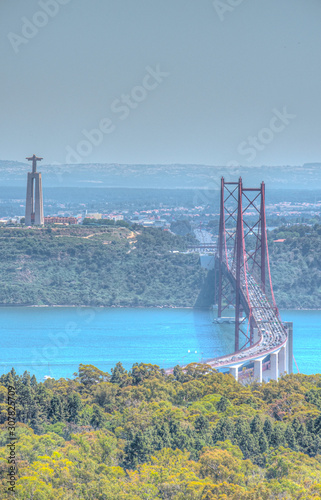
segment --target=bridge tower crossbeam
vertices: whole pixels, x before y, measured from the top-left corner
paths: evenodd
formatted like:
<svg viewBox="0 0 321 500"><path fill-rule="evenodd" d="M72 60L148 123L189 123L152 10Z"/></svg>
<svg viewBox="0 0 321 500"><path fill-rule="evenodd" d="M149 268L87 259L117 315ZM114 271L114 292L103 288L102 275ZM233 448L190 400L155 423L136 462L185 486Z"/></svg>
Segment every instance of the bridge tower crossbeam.
<svg viewBox="0 0 321 500"><path fill-rule="evenodd" d="M273 292L269 262L266 228L265 199L265 185L263 181L259 188L244 188L241 177L238 182L226 182L222 176L221 183L220 218L218 246L216 258L217 293L218 317L222 317L222 312L232 304L235 308L235 352L253 345L255 324L253 317L253 309L255 305L250 297L248 281L254 279L265 295L268 284L268 295L273 305L273 309L278 313ZM245 344L240 346L240 338L245 338ZM243 317L243 310L246 314L247 318Z"/></svg>

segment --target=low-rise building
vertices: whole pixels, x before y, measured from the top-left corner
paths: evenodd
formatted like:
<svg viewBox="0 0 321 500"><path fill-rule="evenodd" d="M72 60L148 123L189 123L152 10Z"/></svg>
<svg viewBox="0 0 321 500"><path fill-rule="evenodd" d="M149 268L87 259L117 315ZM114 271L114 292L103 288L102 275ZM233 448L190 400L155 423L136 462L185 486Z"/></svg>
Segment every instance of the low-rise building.
<svg viewBox="0 0 321 500"><path fill-rule="evenodd" d="M75 217L62 217L53 216L49 217L44 217L44 223L45 225L54 224L76 224L78 223L78 219Z"/></svg>

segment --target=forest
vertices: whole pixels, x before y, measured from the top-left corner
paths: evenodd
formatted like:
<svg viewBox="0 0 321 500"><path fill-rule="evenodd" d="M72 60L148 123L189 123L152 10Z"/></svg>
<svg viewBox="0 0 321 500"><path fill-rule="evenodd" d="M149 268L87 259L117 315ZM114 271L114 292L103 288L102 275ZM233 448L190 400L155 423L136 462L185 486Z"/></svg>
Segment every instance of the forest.
<svg viewBox="0 0 321 500"><path fill-rule="evenodd" d="M14 497L21 500L136 500L140 499L187 500L256 500L321 499L321 375L290 374L284 376L278 381L260 384L254 381L245 386L237 383L231 375L219 373L205 365L190 364L184 370L177 365L169 375L155 365L135 363L130 371L126 371L120 362L108 374L91 365L80 364L72 379L49 379L41 383L27 372L19 376L14 369L0 377L0 498L6 498L8 465L8 387L15 389L16 481Z"/></svg>
<svg viewBox="0 0 321 500"><path fill-rule="evenodd" d="M184 251L188 242L188 237L183 238L158 229L137 227L127 228L128 224L119 221L118 225L90 226L80 226L61 228L28 229L22 228L0 228L0 248L2 259L0 278L0 305L78 305L101 306L164 306L193 307L206 280L206 273L199 265L199 255L179 253Z"/></svg>
<svg viewBox="0 0 321 500"><path fill-rule="evenodd" d="M313 226L303 225L283 226L269 233L269 244L271 269L273 286L277 303L279 308L292 309L321 309L321 225L317 224Z"/></svg>
<svg viewBox="0 0 321 500"><path fill-rule="evenodd" d="M187 245L194 241L190 234L179 236L164 230L133 225L120 221L116 224L110 223L69 227L25 228L0 228L0 248L2 259L0 278L0 305L68 305L130 307L209 307L214 301L214 273L205 271L200 265L198 253L186 253ZM280 309L319 309L321 304L321 225L297 225L280 227L268 233L272 279L277 304Z"/></svg>

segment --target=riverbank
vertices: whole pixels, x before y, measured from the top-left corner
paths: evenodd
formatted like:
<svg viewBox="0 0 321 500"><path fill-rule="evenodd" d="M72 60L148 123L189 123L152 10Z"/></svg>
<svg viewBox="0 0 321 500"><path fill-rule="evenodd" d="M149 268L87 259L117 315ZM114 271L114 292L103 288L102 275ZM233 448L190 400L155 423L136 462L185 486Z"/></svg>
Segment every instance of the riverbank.
<svg viewBox="0 0 321 500"><path fill-rule="evenodd" d="M19 308L23 307L28 308L70 308L113 309L175 309L198 310L204 311L209 310L217 310L217 307L205 307L185 306L163 305L139 305L135 306L121 305L93 305L55 304L37 304L33 305L29 304L0 304L0 308ZM299 308L292 307L288 308L282 308L283 311L300 311L304 312L315 311L321 311L321 308L315 308L311 309L307 308Z"/></svg>
<svg viewBox="0 0 321 500"><path fill-rule="evenodd" d="M8 305L4 304L0 304L0 308L19 308L23 307L28 308L80 308L115 309L178 309L201 310L209 310L212 308L204 307L205 308L199 307L190 307L165 305L165 306L154 305L140 306L132 306L112 305L108 306L100 305L61 305L57 304L51 305L44 304L40 305L20 304L10 304Z"/></svg>

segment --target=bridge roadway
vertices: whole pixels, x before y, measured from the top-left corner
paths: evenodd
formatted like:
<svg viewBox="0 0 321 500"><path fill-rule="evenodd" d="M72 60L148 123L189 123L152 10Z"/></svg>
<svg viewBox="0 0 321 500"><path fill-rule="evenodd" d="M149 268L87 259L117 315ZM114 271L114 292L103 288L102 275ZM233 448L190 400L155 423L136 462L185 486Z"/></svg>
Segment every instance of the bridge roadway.
<svg viewBox="0 0 321 500"><path fill-rule="evenodd" d="M278 313L270 304L266 296L251 275L247 272L247 288L243 271L243 276L241 275L241 302L248 316L251 310L251 320L254 330L254 344L249 347L224 356L204 361L213 368L230 368L230 372L238 380L238 369L249 362L254 362L254 377L261 383L263 378L262 369L262 362L269 354L271 361L270 378L277 380L279 375L287 371L287 354L286 350L287 338L287 333L278 315ZM236 272L235 267L229 270L224 265L224 272L235 289L236 282ZM173 370L166 370L170 372Z"/></svg>

